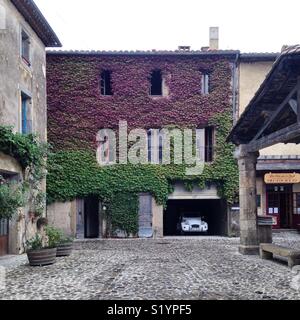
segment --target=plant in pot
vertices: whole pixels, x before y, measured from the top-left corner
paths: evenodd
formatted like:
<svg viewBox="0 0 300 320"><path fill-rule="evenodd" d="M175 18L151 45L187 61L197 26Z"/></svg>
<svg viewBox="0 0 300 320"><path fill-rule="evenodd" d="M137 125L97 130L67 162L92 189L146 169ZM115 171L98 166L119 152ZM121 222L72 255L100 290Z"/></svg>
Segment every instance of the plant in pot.
<svg viewBox="0 0 300 320"><path fill-rule="evenodd" d="M52 226L46 226L45 228L49 243L53 246L56 246L57 250L56 255L57 257L70 256L73 249L73 238L65 235L64 234L61 230L56 228Z"/></svg>
<svg viewBox="0 0 300 320"><path fill-rule="evenodd" d="M74 238L69 236L65 236L62 232L61 235L60 241L57 247L57 257L59 257L70 256L72 252L73 248L73 246Z"/></svg>
<svg viewBox="0 0 300 320"><path fill-rule="evenodd" d="M31 239L26 242L27 249L26 253L28 258L30 266L42 266L54 264L56 260L56 252L57 250L55 246L51 245L49 240L47 245L44 244L43 238L40 234L36 234L34 238Z"/></svg>

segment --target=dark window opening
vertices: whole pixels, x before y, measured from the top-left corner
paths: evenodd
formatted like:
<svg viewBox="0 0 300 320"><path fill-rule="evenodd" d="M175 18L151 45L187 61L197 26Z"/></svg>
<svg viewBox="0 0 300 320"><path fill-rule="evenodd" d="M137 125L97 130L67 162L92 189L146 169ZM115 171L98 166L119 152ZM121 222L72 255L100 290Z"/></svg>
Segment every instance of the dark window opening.
<svg viewBox="0 0 300 320"><path fill-rule="evenodd" d="M158 154L159 160L159 164L162 164L163 162L163 137L160 133L159 138L159 145Z"/></svg>
<svg viewBox="0 0 300 320"><path fill-rule="evenodd" d="M261 195L257 195L256 199L257 207L260 208L261 208Z"/></svg>
<svg viewBox="0 0 300 320"><path fill-rule="evenodd" d="M202 73L201 82L201 93L204 95L208 95L210 92L210 77L209 73L205 72L207 73Z"/></svg>
<svg viewBox="0 0 300 320"><path fill-rule="evenodd" d="M147 134L148 138L147 137L148 141L148 162L151 163L152 161L152 137L151 130L148 130Z"/></svg>
<svg viewBox="0 0 300 320"><path fill-rule="evenodd" d="M205 162L213 162L214 158L214 131L213 127L208 127L206 128L205 129Z"/></svg>
<svg viewBox="0 0 300 320"><path fill-rule="evenodd" d="M106 70L101 73L101 95L107 96L111 96L113 95L112 91L111 76L111 72Z"/></svg>
<svg viewBox="0 0 300 320"><path fill-rule="evenodd" d="M29 66L30 64L30 39L28 35L25 31L22 31L22 43L21 52L22 58Z"/></svg>
<svg viewBox="0 0 300 320"><path fill-rule="evenodd" d="M152 72L151 77L151 84L150 95L153 96L162 96L163 91L162 88L163 80L162 76L162 72L160 70L156 70Z"/></svg>

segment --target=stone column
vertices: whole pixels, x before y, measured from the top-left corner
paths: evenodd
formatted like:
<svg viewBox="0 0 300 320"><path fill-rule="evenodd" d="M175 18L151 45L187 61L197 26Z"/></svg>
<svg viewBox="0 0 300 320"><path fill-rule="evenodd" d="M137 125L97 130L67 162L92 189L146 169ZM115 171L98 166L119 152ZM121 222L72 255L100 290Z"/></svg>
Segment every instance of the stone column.
<svg viewBox="0 0 300 320"><path fill-rule="evenodd" d="M236 155L237 155L239 167L240 199L240 244L239 251L241 254L248 255L259 254L259 249L258 226L257 220L256 185L256 165L259 154L258 152L252 153L245 152L245 146L241 145L238 150Z"/></svg>
<svg viewBox="0 0 300 320"><path fill-rule="evenodd" d="M157 204L153 196L152 201L152 205L153 223L153 238L155 239L159 239L164 237L163 230L163 206Z"/></svg>

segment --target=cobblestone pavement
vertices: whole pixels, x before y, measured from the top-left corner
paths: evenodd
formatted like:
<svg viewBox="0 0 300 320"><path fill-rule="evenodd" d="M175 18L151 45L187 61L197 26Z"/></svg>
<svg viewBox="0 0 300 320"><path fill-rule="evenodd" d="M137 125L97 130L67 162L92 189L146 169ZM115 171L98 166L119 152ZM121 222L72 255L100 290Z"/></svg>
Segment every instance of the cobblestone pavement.
<svg viewBox="0 0 300 320"><path fill-rule="evenodd" d="M81 243L76 243L76 249L71 257L59 258L56 264L48 267L29 267L26 263L25 256L17 257L4 264L5 259L0 259L0 265L7 267L6 278L6 289L0 292L0 299L88 299L92 300L111 299L157 299L195 299L210 300L220 299L224 300L241 299L267 300L274 299L295 299L300 300L300 291L292 289L290 285L296 275L284 263L262 260L257 256L242 256L237 252L239 239L234 239L215 237L206 237L202 238L169 238L162 240L117 240L89 241ZM300 235L288 233L274 234L274 243L292 246L300 249Z"/></svg>

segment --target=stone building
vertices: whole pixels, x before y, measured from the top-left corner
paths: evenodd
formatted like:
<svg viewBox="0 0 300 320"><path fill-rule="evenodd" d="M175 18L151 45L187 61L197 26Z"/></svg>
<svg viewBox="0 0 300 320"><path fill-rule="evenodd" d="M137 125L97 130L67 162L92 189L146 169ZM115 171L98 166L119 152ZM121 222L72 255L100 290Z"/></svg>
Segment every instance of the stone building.
<svg viewBox="0 0 300 320"><path fill-rule="evenodd" d="M13 127L13 131L25 135L31 133L37 134L41 141L47 141L47 119L46 96L46 60L45 47L61 47L59 40L40 11L32 0L0 0L0 125ZM0 255L9 253L16 254L23 252L25 242L35 231L35 221L28 216L28 208L23 208L18 215L9 222L4 219L0 221ZM7 180L23 181L25 172L16 159L4 153L0 153L0 175Z"/></svg>
<svg viewBox="0 0 300 320"><path fill-rule="evenodd" d="M236 154L239 165L240 195L240 205L241 209L240 218L241 244L239 249L242 254L255 254L259 252L259 244L266 241L261 236L268 233L263 230L259 222L261 219L257 214L258 203L257 198L257 167L259 168L258 158L262 150L281 143L277 148L291 148L289 152L297 152L297 146L300 140L300 107L299 46L285 47L273 65L271 70L237 122L228 137L227 141L233 141L238 148ZM265 182L272 187L272 205L268 204L268 214L276 227L278 222L282 223L290 218L295 227L299 227L299 215L297 186L300 180L300 174L296 172L282 172L282 167L285 162L279 158L277 172L272 172L264 176ZM288 214L283 215L282 208L293 209ZM267 189L267 197L270 203L270 189ZM276 168L276 161L269 163ZM290 189L288 193L286 190L288 185ZM269 241L273 240L270 235ZM286 205L281 206L281 202Z"/></svg>
<svg viewBox="0 0 300 320"><path fill-rule="evenodd" d="M299 173L300 165L300 146L290 143L286 144L280 143L264 149L260 150L260 155L257 161L257 166L256 170L257 178L257 193L258 215L263 216L272 216L274 229L287 228L291 229L296 228L300 221L299 215L300 199L299 195L300 187L300 181L295 181L290 175L294 173ZM271 70L275 60L279 57L279 53L251 53L249 54L241 54L239 68L239 116L243 113L245 109L252 99ZM266 119L270 116L265 114Z"/></svg>
<svg viewBox="0 0 300 320"><path fill-rule="evenodd" d="M210 235L229 235L228 205L236 195L238 178L233 146L224 142L232 126L233 116L237 111L238 52L204 48L194 52L188 47L180 47L174 51L116 52L102 52L48 51L47 56L48 105L48 136L55 152L49 159L49 174L47 180L49 206L47 212L49 222L80 238L136 236L145 237L160 237L180 234L179 224L181 217L200 215L208 222ZM205 163L204 172L193 176L186 175L182 165L162 165L161 153L162 145L159 134L156 140L154 132L165 127L192 128L196 130L197 151ZM99 139L101 129L112 129L117 134L120 129L120 121L127 124L126 133L133 129L145 129L149 164L125 164L104 139ZM104 148L105 159L100 160L100 155ZM119 145L123 136L116 136Z"/></svg>

